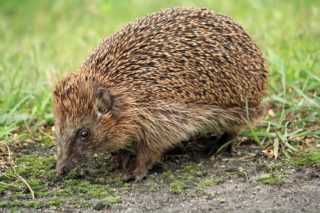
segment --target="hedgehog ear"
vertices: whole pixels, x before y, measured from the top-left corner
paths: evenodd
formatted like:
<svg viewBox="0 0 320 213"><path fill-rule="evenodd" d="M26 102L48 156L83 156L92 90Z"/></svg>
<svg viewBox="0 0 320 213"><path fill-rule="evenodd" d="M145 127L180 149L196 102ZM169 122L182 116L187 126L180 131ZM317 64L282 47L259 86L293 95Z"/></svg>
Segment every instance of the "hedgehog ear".
<svg viewBox="0 0 320 213"><path fill-rule="evenodd" d="M95 92L96 104L98 110L97 112L98 116L111 110L112 104L111 96L110 93L107 88L103 87L98 87Z"/></svg>

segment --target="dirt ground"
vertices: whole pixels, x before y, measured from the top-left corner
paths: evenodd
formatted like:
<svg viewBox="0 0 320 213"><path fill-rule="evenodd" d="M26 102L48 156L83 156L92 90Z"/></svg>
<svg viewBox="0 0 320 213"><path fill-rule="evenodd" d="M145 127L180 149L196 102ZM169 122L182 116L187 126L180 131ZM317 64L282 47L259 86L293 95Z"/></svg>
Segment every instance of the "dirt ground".
<svg viewBox="0 0 320 213"><path fill-rule="evenodd" d="M249 156L247 152L251 147L246 146L234 156L222 156L215 160L202 158L195 161L187 160L183 162L190 161L194 163L201 164L205 172L204 175L206 180L215 180L212 185L208 184L201 187L197 186L193 186L178 194L174 193L168 189L164 189L153 191L146 187L154 182L154 180L146 180L136 186L134 190L121 194L123 202L104 208L108 212L320 212L320 168L292 167L261 160L261 155L257 160L258 153L258 147L253 148L257 153ZM177 163L170 161L170 167L175 168ZM263 177L271 177L270 182L264 181Z"/></svg>
<svg viewBox="0 0 320 213"><path fill-rule="evenodd" d="M117 171L104 173L97 169L102 165L94 161L89 172L85 169L81 175L72 176L64 180L59 179L45 180L49 186L48 190L54 192L56 196L60 196L64 201L57 204L31 208L19 205L0 208L1 212L10 212L14 209L23 212L90 212L94 211L111 212L320 212L320 168L316 166L299 166L283 161L270 161L261 153L261 149L257 145L250 143L244 143L237 146L234 154L223 153L214 157L209 157L201 152L180 149L167 153L162 161L158 163L145 180L138 183L124 183L114 178L119 175ZM85 195L98 188L90 188L93 183L95 187L108 190L108 196L112 196L107 203L101 196L93 197ZM67 195L58 192L71 185L64 184L69 181L79 182L86 180L88 184L83 187L82 191L72 187ZM12 191L8 190L3 194L3 200L12 202ZM20 147L19 151L25 155L30 147ZM37 155L44 156L44 150L35 146L38 151ZM53 194L48 194L35 200L40 202ZM53 147L47 155L56 151ZM21 202L27 202L27 199L20 199ZM53 170L54 164L49 167Z"/></svg>
<svg viewBox="0 0 320 213"><path fill-rule="evenodd" d="M188 190L182 195L176 196L164 190L163 191L153 192L146 190L142 187L141 189L123 195L124 203L115 205L110 208L110 212L199 212L320 212L320 189L319 178L292 184L288 184L284 186L275 186L256 184L257 176L252 176L252 181L244 181L239 179L233 180L229 180L217 186L206 188L204 191L200 192L193 188Z"/></svg>
<svg viewBox="0 0 320 213"><path fill-rule="evenodd" d="M133 192L124 194L122 204L117 204L106 210L112 212L319 212L320 208L320 204L319 180L308 181L289 186L277 187L279 186L262 186L258 184L236 180L230 180L218 186L208 188L204 192L200 193L193 189L188 190L182 195L176 196L165 191L151 192L142 188Z"/></svg>

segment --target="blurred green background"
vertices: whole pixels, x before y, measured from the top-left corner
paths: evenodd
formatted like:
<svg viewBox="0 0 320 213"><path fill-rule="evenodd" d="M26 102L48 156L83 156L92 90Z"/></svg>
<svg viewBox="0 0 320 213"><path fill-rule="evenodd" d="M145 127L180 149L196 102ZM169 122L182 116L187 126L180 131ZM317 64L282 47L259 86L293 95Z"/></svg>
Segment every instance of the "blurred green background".
<svg viewBox="0 0 320 213"><path fill-rule="evenodd" d="M269 116L263 120L261 127L242 134L261 142L267 142L273 146L278 137L277 148L286 147L290 149L291 144L295 143L299 145L304 139L310 137L314 140L319 141L320 74L319 68L320 34L320 2L316 0L232 0L225 1L211 0L126 0L122 1L100 0L59 0L55 1L45 0L0 0L0 138L3 143L35 138L41 134L52 134L45 128L53 124L51 109L51 88L61 74L70 71L75 71L94 47L105 37L118 30L127 23L141 17L164 8L181 6L206 7L212 10L232 17L243 26L258 43L266 57L270 68L270 76L268 84L268 96L264 99L269 108Z"/></svg>

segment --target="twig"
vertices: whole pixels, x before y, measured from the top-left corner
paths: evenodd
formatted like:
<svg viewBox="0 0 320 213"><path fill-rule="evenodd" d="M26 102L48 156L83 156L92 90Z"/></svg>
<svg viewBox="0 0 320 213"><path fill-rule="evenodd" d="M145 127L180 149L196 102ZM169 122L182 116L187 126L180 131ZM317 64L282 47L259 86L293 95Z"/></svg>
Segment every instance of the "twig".
<svg viewBox="0 0 320 213"><path fill-rule="evenodd" d="M8 159L9 163L11 166L14 172L14 175L18 178L26 185L30 192L33 200L35 199L34 191L33 191L31 187L28 183L23 177L18 174L17 173L15 167L14 168L15 164L14 165L13 161L11 157L11 152L9 146L6 144L5 144L7 148L8 152Z"/></svg>
<svg viewBox="0 0 320 213"><path fill-rule="evenodd" d="M16 175L21 181L25 183L25 184L28 188L31 194L33 201L35 198L34 192L31 187L25 179L21 176L17 174Z"/></svg>
<svg viewBox="0 0 320 213"><path fill-rule="evenodd" d="M32 132L28 125L26 121L24 121L25 126L29 134L29 137L32 138Z"/></svg>
<svg viewBox="0 0 320 213"><path fill-rule="evenodd" d="M247 171L246 173L244 169L240 167L239 170L239 171L242 175L243 173L245 177L247 182L249 181L249 177L247 173Z"/></svg>

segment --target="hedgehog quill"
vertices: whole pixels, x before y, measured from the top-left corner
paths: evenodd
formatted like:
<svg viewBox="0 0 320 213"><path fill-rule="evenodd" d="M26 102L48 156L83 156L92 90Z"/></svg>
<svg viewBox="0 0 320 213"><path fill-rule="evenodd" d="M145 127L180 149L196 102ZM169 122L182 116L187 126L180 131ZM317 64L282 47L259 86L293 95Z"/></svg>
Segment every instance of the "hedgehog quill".
<svg viewBox="0 0 320 213"><path fill-rule="evenodd" d="M99 151L120 151L109 160L114 165L122 165L122 180L142 180L162 153L182 141L206 129L220 135L227 135L229 140L233 140L245 125L259 117L261 113L261 100L264 94L268 71L264 58L259 48L242 27L229 17L212 12L206 9L184 8L177 8L160 11L135 21L102 41L92 52L77 72L68 74L58 82L53 91L53 103L58 151L56 169L58 174L65 175L79 162L83 162ZM122 149L130 142L137 152L134 163L128 163L128 154Z"/></svg>

